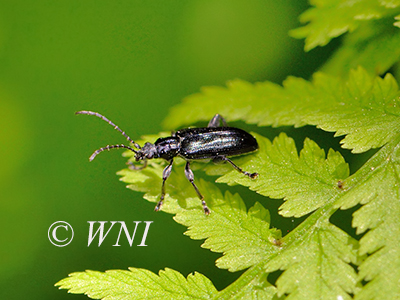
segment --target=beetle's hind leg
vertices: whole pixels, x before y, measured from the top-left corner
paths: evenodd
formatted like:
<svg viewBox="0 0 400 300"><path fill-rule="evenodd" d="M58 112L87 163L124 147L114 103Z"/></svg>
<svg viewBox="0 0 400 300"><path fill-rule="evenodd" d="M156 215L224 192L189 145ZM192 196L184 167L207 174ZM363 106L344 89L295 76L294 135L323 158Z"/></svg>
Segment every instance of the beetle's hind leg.
<svg viewBox="0 0 400 300"><path fill-rule="evenodd" d="M222 124L223 127L227 127L227 125L226 121L221 115L217 114L210 120L210 121L207 127L219 127L221 122Z"/></svg>
<svg viewBox="0 0 400 300"><path fill-rule="evenodd" d="M210 214L210 210L207 205L202 194L200 192L198 188L194 182L194 175L191 169L190 168L190 162L188 161L186 162L185 171L185 175L194 188L199 198L202 202L203 209L205 214L208 215Z"/></svg>
<svg viewBox="0 0 400 300"><path fill-rule="evenodd" d="M214 160L219 161L226 161L230 163L237 171L247 176L252 179L257 178L259 174L255 172L256 173L250 173L246 171L245 171L238 166L228 158L224 156L219 156L215 158L214 159Z"/></svg>
<svg viewBox="0 0 400 300"><path fill-rule="evenodd" d="M161 208L163 201L165 197L165 183L169 176L170 176L172 168L173 161L172 159L169 163L169 164L163 171L163 179L161 193L160 201L157 204L155 208L155 211L159 211Z"/></svg>

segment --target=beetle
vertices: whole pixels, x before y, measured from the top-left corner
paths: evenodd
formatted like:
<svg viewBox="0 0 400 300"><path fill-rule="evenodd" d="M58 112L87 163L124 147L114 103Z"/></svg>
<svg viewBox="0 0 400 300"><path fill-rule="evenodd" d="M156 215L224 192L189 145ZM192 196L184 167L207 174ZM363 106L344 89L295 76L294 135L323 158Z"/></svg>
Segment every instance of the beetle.
<svg viewBox="0 0 400 300"><path fill-rule="evenodd" d="M128 163L130 169L137 170L144 169L147 165L147 160L157 158L161 158L166 160L168 164L163 171L161 194L160 199L155 208L155 212L160 210L165 196L165 183L171 173L174 157L178 156L186 160L185 175L194 188L199 198L202 202L203 210L206 215L210 214L210 210L207 205L203 196L194 182L194 175L190 167L190 161L195 160L210 159L215 162L222 161L228 162L239 172L252 179L258 177L258 173L251 173L243 170L227 157L251 153L258 149L258 144L255 138L247 132L241 129L233 127L228 127L226 121L221 115L217 114L211 119L207 127L181 129L171 134L171 136L157 139L154 144L147 142L142 147L134 141L123 131L111 121L104 116L96 112L90 111L79 111L74 114L79 114L92 115L100 118L112 126L122 134L133 146L133 147L122 144L110 145L100 148L93 152L89 159L91 161L100 153L106 150L117 148L124 148L134 152L136 161L143 161L143 166L137 166L130 162Z"/></svg>

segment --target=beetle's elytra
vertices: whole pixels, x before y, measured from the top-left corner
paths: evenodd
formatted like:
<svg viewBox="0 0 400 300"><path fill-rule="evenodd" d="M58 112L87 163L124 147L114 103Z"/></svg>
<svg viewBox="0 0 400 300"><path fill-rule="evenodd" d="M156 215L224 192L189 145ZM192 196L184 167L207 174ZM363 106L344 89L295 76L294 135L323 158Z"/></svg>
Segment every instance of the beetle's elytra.
<svg viewBox="0 0 400 300"><path fill-rule="evenodd" d="M131 139L127 134L111 121L99 113L90 111L78 111L76 114L94 115L100 118L112 126L122 134L133 146L127 146L122 144L114 145L108 145L97 150L90 156L89 160L92 161L100 152L116 148L124 148L134 152L136 161L143 161L143 165L139 167L130 162L129 169L139 170L147 167L147 159L160 158L167 160L168 164L163 171L163 179L160 199L155 208L155 212L160 210L165 196L165 183L171 172L174 157L179 156L186 160L185 175L194 188L199 198L202 202L204 212L207 216L210 212L202 195L194 182L194 176L190 166L190 160L209 159L216 161L225 161L231 164L236 170L252 179L257 177L259 173L251 173L244 171L232 162L228 157L238 155L247 154L258 150L258 144L255 138L250 134L244 130L232 127L228 127L224 118L218 114L212 118L207 127L199 128L191 128L179 130L168 137L157 139L154 145L148 142L142 147Z"/></svg>

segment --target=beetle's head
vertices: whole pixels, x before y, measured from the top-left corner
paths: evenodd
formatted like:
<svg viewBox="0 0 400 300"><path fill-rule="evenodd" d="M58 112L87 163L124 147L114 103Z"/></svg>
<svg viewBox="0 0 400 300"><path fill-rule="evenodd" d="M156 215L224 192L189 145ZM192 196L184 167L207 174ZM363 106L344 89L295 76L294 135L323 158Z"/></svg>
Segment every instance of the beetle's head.
<svg viewBox="0 0 400 300"><path fill-rule="evenodd" d="M157 151L155 145L148 142L146 142L144 146L139 150L136 152L135 156L135 160L138 161L146 159L158 158Z"/></svg>

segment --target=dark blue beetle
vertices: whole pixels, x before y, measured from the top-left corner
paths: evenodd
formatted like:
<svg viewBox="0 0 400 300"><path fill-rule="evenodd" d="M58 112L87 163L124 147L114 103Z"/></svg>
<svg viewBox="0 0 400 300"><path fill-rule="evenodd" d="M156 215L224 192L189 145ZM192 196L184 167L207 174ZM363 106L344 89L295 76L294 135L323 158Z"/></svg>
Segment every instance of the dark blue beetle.
<svg viewBox="0 0 400 300"><path fill-rule="evenodd" d="M223 117L217 114L212 118L207 127L182 129L175 132L170 137L160 138L153 144L148 142L142 147L135 142L123 131L118 126L102 115L96 112L88 111L79 111L75 114L84 114L97 116L111 125L117 130L121 132L126 138L137 150L123 144L106 146L95 151L89 158L91 162L101 151L117 148L126 148L135 153L135 161L144 160L143 165L139 167L130 162L130 168L136 170L145 168L147 165L147 159L162 158L169 162L168 166L164 169L162 187L160 200L154 210L159 211L165 196L165 183L171 172L174 157L179 156L186 160L185 175L193 186L198 196L202 202L204 213L208 215L210 211L202 195L194 182L194 176L190 166L190 160L209 159L216 161L227 161L238 171L252 179L257 177L259 173L251 173L244 171L230 160L227 156L233 156L245 154L258 150L258 144L255 138L244 130L232 127L228 127Z"/></svg>

